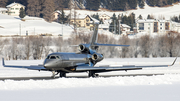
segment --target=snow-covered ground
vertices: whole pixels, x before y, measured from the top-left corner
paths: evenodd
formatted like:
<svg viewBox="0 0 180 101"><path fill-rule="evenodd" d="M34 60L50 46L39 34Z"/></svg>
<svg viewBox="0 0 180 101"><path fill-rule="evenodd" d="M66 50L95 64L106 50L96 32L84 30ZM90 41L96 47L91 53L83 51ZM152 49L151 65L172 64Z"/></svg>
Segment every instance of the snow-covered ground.
<svg viewBox="0 0 180 101"><path fill-rule="evenodd" d="M31 100L40 101L48 101L63 100L70 101L74 100L82 101L86 100L87 101L97 100L104 101L137 101L179 101L180 97L180 58L178 58L174 66L167 68L147 68L142 70L128 71L127 72L123 71L110 72L106 73L100 73L100 75L111 75L144 74L155 74L162 73L165 75L149 76L124 76L126 77L120 76L105 77L93 78L63 78L48 80L26 80L18 81L10 80L0 81L0 95L1 93L0 101L10 101L14 100L19 101L33 101ZM109 65L107 64L114 65L154 65L167 65L172 63L175 58L132 58L128 59L105 59L101 62L96 65ZM5 68L0 65L0 78L5 77L18 77L51 76L51 72L41 72L23 69ZM34 61L30 60L29 61L25 60L26 61L17 60L19 61L5 61L6 64L13 65L29 65L42 64L43 60ZM71 73L66 76L77 76L81 75L87 76L87 73Z"/></svg>
<svg viewBox="0 0 180 101"><path fill-rule="evenodd" d="M61 24L54 22L50 22L52 23L47 22L43 19L34 17L27 17L26 16L25 21L20 21L22 20L18 17L15 17L7 15L0 14L0 35L6 36L17 35L21 35L25 36L28 32L28 35L46 34L51 34L56 36L61 35L63 34L65 37L69 37L71 34L73 30L73 28L67 25L63 25L63 30L62 28L62 24Z"/></svg>

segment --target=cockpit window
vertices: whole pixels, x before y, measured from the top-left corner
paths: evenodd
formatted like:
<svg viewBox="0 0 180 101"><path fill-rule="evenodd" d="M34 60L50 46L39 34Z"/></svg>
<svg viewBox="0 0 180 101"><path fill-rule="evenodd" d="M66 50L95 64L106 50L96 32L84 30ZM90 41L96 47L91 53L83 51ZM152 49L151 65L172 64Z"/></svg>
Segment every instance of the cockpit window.
<svg viewBox="0 0 180 101"><path fill-rule="evenodd" d="M56 56L56 59L60 59L60 57L58 56Z"/></svg>
<svg viewBox="0 0 180 101"><path fill-rule="evenodd" d="M47 56L46 60L47 59L60 59L60 56L55 56L51 55L53 56Z"/></svg>
<svg viewBox="0 0 180 101"><path fill-rule="evenodd" d="M56 59L56 57L55 56L51 56L50 59Z"/></svg>
<svg viewBox="0 0 180 101"><path fill-rule="evenodd" d="M49 59L50 55L49 57L48 55L46 59Z"/></svg>

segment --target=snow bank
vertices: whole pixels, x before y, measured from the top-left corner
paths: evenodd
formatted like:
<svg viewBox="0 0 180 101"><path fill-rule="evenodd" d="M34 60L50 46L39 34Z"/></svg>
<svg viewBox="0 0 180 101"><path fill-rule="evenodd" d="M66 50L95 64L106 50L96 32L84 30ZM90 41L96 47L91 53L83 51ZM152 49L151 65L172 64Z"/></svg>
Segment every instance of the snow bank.
<svg viewBox="0 0 180 101"><path fill-rule="evenodd" d="M170 74L172 75L153 76L149 77L145 76L129 77L118 77L100 78L63 78L52 80L40 80L36 81L32 80L22 81L16 81L10 80L0 81L0 90L15 90L30 89L53 89L66 88L70 88L89 87L97 87L116 86L128 86L147 85L160 85L165 84L165 85L169 84L169 85L177 83L180 83L180 75L174 75Z"/></svg>

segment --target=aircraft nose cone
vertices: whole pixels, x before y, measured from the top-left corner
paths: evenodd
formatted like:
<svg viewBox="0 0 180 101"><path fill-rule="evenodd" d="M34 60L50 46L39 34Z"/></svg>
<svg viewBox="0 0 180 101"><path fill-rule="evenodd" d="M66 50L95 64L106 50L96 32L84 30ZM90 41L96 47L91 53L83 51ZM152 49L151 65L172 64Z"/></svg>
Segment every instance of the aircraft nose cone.
<svg viewBox="0 0 180 101"><path fill-rule="evenodd" d="M46 68L50 68L51 66L51 64L47 63L45 63L44 66Z"/></svg>
<svg viewBox="0 0 180 101"><path fill-rule="evenodd" d="M45 60L44 65L45 68L49 68L51 65L49 61Z"/></svg>

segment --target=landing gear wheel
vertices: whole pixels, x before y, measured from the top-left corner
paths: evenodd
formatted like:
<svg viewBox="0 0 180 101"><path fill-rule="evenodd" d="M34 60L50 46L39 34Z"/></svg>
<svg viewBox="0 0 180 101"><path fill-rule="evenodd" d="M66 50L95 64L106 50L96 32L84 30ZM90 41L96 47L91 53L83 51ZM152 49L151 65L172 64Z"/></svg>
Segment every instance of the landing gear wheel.
<svg viewBox="0 0 180 101"><path fill-rule="evenodd" d="M60 73L59 77L62 78L62 77L66 77L66 73L64 72L60 72Z"/></svg>
<svg viewBox="0 0 180 101"><path fill-rule="evenodd" d="M50 77L54 79L56 74L55 75L55 71L52 71L52 76Z"/></svg>
<svg viewBox="0 0 180 101"><path fill-rule="evenodd" d="M99 75L97 73L96 75L94 71L89 71L88 77L98 77Z"/></svg>

